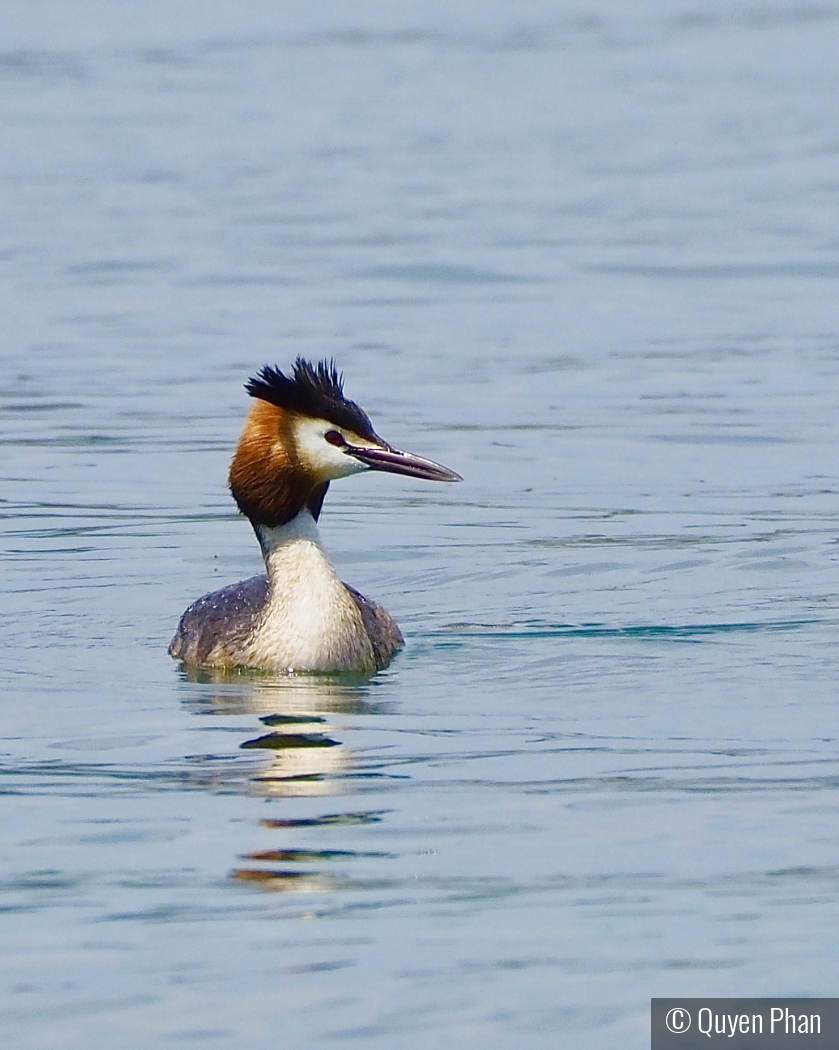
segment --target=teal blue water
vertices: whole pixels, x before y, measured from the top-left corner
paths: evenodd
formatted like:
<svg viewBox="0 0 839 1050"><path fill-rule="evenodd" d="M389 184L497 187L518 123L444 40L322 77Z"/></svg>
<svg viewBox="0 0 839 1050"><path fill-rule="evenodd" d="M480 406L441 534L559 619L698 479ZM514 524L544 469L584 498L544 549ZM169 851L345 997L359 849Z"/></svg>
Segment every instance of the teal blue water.
<svg viewBox="0 0 839 1050"><path fill-rule="evenodd" d="M449 4L103 2L0 3L0 286L4 305L0 349L0 684L0 1031L15 1050L194 1048L645 1048L652 995L837 995L839 898L839 466L839 136L839 4L760 0ZM386 671L367 681L187 673L165 654L180 612L200 594L258 571L257 545L226 492L226 468L248 403L242 383L266 362L288 366L298 354L335 357L353 396L388 441L457 469L465 483L448 487L381 475L348 479L329 490L321 531L342 578L385 605L402 625L408 646Z"/></svg>

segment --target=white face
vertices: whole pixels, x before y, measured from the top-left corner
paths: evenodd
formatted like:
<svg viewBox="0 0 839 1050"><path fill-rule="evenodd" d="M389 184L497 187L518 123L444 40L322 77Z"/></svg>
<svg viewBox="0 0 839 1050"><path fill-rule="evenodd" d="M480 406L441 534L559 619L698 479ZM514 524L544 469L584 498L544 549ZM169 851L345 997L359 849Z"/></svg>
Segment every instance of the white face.
<svg viewBox="0 0 839 1050"><path fill-rule="evenodd" d="M378 448L377 444L325 420L300 417L295 421L294 430L297 452L301 460L320 481L330 481L368 470L367 466L347 453L338 445L331 443L325 438L328 433L339 433L346 443L355 447Z"/></svg>

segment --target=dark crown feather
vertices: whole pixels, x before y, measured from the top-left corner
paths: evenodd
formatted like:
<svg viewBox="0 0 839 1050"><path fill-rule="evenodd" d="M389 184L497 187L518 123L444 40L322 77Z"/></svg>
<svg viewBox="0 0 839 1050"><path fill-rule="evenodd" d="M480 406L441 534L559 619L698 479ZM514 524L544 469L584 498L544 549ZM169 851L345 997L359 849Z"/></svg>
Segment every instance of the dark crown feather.
<svg viewBox="0 0 839 1050"><path fill-rule="evenodd" d="M244 385L250 396L266 401L280 408L314 418L321 418L370 440L374 440L376 436L368 416L356 403L346 398L343 392L343 379L337 370L334 360L320 361L316 366L299 356L295 361L292 377L287 376L275 366L265 366Z"/></svg>

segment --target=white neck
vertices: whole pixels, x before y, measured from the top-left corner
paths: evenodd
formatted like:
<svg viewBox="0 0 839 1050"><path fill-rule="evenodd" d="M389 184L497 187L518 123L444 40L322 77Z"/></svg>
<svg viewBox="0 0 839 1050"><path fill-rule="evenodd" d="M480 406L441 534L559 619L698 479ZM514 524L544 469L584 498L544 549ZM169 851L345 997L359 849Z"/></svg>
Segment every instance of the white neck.
<svg viewBox="0 0 839 1050"><path fill-rule="evenodd" d="M294 519L280 527L256 526L269 580L269 600L252 644L257 648L261 666L271 666L283 670L316 671L367 670L375 667L370 641L357 607L323 551L317 526L310 512L303 508Z"/></svg>
<svg viewBox="0 0 839 1050"><path fill-rule="evenodd" d="M309 510L304 507L293 519L281 526L272 527L259 524L254 526L257 537L259 541L269 578L273 576L279 563L283 560L283 554L289 546L304 541L315 545L322 554L324 560L329 563L323 550L317 525Z"/></svg>

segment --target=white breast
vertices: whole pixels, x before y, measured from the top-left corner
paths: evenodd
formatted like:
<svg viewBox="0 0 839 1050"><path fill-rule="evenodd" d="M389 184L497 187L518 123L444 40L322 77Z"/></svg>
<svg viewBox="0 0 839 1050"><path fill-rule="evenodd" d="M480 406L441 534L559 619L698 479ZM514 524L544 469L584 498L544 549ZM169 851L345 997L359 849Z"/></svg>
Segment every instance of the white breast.
<svg viewBox="0 0 839 1050"><path fill-rule="evenodd" d="M325 672L350 671L367 672L376 669L373 651L359 611L348 591L339 579L321 546L316 524L309 511L303 510L288 524L279 528L258 530L269 578L270 597L252 637L247 644L248 664L277 670Z"/></svg>

